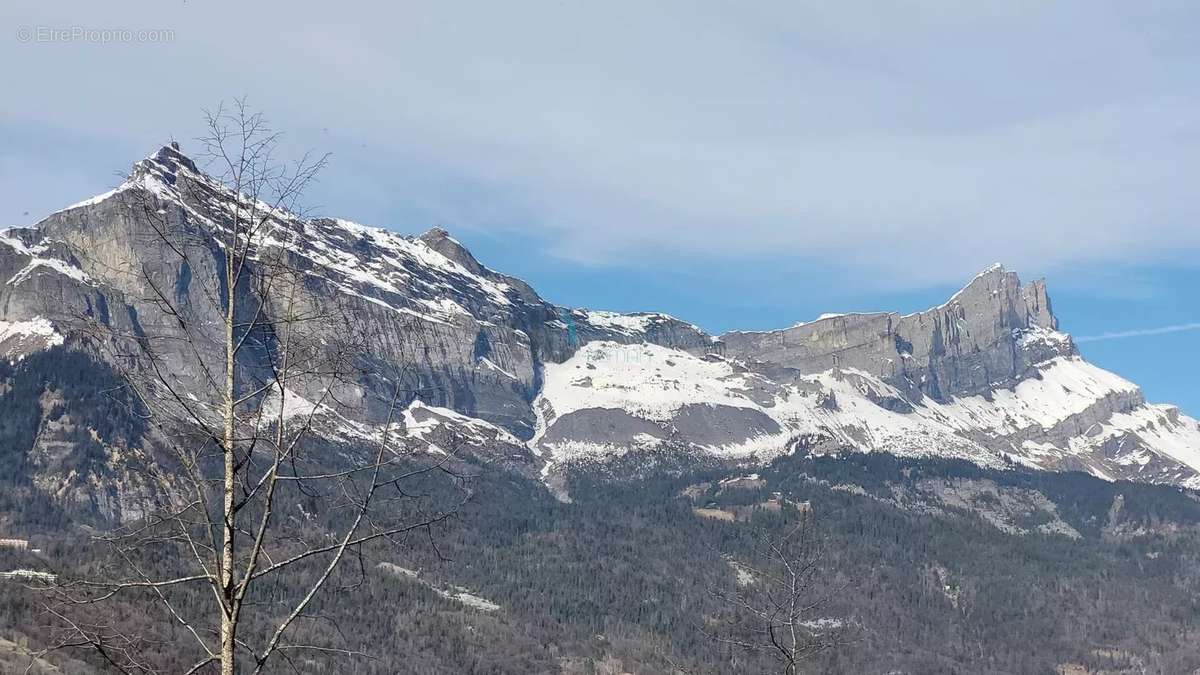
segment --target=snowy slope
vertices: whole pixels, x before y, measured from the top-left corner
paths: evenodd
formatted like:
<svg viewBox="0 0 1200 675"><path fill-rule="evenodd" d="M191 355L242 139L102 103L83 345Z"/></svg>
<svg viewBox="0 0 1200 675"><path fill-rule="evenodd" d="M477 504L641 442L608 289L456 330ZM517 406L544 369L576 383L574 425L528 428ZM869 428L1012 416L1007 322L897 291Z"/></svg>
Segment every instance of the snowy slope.
<svg viewBox="0 0 1200 675"><path fill-rule="evenodd" d="M605 342L588 344L569 361L546 367L544 390L535 405L542 414L534 444L557 462L589 455L622 453L630 448L616 442L603 424L587 424L587 417L606 417L608 411L620 411L657 426L659 432L644 433L635 448L673 443L723 457L768 460L788 450L790 440L804 435L824 434L866 450L886 450L897 454L957 456L988 464L999 464L997 455L956 434L947 426L916 416L893 413L868 399L866 391L893 397L896 390L858 371L837 371L801 376L789 383L780 383L741 364L710 355L703 357L654 345L625 345ZM714 429L691 420L697 413L712 420L730 419L734 427ZM585 431L581 434L562 436L554 432L565 423Z"/></svg>
<svg viewBox="0 0 1200 675"><path fill-rule="evenodd" d="M540 421L533 444L553 465L667 446L705 455L763 462L790 450L793 439L828 438L841 447L911 456L956 457L997 468L1013 462L1044 469L1080 469L1108 479L1128 478L1200 486L1200 425L1171 407L1142 404L1138 387L1073 355L1051 357L1012 387L999 387L985 396L958 396L942 403L927 397L912 401L901 390L862 370L840 367L813 374L789 373L783 378L753 364L657 346L600 342L588 344L566 363L547 365L543 391L536 404ZM691 421L698 409L714 420L729 418L742 423L739 434L722 434ZM1065 334L1039 336L1065 340ZM640 430L631 438L627 431L635 426Z"/></svg>

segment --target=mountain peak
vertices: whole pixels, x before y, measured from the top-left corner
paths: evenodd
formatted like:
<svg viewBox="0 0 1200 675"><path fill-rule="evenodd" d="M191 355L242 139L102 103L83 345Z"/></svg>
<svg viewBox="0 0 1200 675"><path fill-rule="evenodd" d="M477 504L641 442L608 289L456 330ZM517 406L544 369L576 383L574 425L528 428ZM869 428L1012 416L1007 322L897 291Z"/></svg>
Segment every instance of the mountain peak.
<svg viewBox="0 0 1200 675"><path fill-rule="evenodd" d="M159 166L167 173L174 175L178 173L181 168L194 173L201 173L194 161L183 153L179 143L173 141L167 145L162 146L154 153L135 165L135 169L144 162L151 162Z"/></svg>
<svg viewBox="0 0 1200 675"><path fill-rule="evenodd" d="M176 187L180 174L203 175L193 160L183 153L178 142L172 142L159 148L156 152L137 162L133 165L129 179L125 182L124 186L139 185L158 191L153 185L158 184L172 190Z"/></svg>
<svg viewBox="0 0 1200 675"><path fill-rule="evenodd" d="M955 304L964 305L975 311L986 306L1000 312L1003 321L1013 327L1022 328L1034 326L1051 330L1058 330L1058 320L1053 314L1045 280L1039 279L1026 284L1022 283L1017 273L1006 269L1001 263L995 263L978 274L942 305L929 311L939 310Z"/></svg>
<svg viewBox="0 0 1200 675"><path fill-rule="evenodd" d="M461 265L474 274L482 275L486 272L485 268L481 265L465 246L455 239L443 228L439 226L430 229L417 238L435 251L449 259Z"/></svg>
<svg viewBox="0 0 1200 675"><path fill-rule="evenodd" d="M453 239L447 230L439 226L435 226L424 233L419 237L426 242L446 239Z"/></svg>

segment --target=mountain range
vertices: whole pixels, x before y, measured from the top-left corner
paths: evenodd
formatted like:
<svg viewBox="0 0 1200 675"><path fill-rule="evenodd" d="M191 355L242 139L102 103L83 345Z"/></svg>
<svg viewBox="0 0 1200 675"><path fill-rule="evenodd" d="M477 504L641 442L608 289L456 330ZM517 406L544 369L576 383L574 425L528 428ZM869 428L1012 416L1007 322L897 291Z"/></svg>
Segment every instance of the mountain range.
<svg viewBox="0 0 1200 675"><path fill-rule="evenodd" d="M662 454L760 464L795 450L801 440L807 452L854 450L909 456L962 458L986 467L1017 466L1200 488L1200 425L1173 406L1148 404L1137 386L1084 360L1068 333L1060 331L1044 280L1025 284L998 264L983 271L940 306L905 316L893 312L830 314L780 330L710 334L694 325L661 313L619 313L555 306L523 281L486 268L460 243L439 227L413 238L335 218L304 218L279 210L264 246L276 248L305 273L304 302L316 307L336 307L340 318L311 326L313 333L359 330L377 336L359 357L377 372L406 380L413 393L405 404L409 442L432 444L439 429L452 429L491 453L501 453L552 484L565 467L635 453ZM13 228L0 234L0 353L13 363L49 347L83 351L100 363L135 351L138 336L172 333L172 320L153 299L142 272L175 291L180 306L196 318L215 310L221 253L213 234L236 195L172 145L135 164L129 178L115 189L56 212L31 227ZM373 382L363 381L345 395L364 404L344 412L319 409L337 422L323 427L332 441L381 422L382 410L367 403ZM45 473L42 482L53 493L68 493L87 482L54 472L71 450L55 446L54 433L43 433L29 453ZM164 254L145 206L187 230L207 256L179 263ZM202 396L196 355L177 350L167 355L182 386ZM116 495L104 500L115 515L134 495ZM323 404L296 405L297 414Z"/></svg>
<svg viewBox="0 0 1200 675"><path fill-rule="evenodd" d="M302 377L258 393L273 414L315 417L313 448L331 468L386 428L418 456L462 453L471 495L452 525L420 542L366 552L321 607L348 628L337 637L348 651L373 654L359 672L482 673L768 672L769 662L710 641L696 626L728 610L710 590L745 587L757 535L781 531L794 516L815 514L830 539L823 574L839 591L806 630L848 629L862 639L822 656L805 673L1089 673L1199 672L1200 426L1173 406L1147 403L1138 386L1087 362L1054 314L1045 282L1026 283L998 264L983 271L941 305L916 313L829 314L779 330L711 333L660 312L624 313L558 306L521 280L487 268L442 228L411 237L334 218L310 218L269 207L252 265L283 264L302 284L224 286L222 272L229 213L248 202L171 144L140 161L117 188L0 235L0 584L0 671L110 673L104 660L80 652L40 661L28 647L48 645L40 592L26 582L101 564L104 552L94 536L156 512L171 481L159 431L126 393L150 368L199 411L220 401L207 366L223 359L219 309L227 298L275 317L302 307L306 345L333 352L354 335L353 373L330 392ZM95 617L104 626L116 621L144 632L149 662L174 673L198 656L179 650L177 624L137 597L123 597ZM330 512L303 493L281 513L286 532L317 531ZM250 383L269 370L270 347L240 350L236 366ZM300 672L319 672L345 664L310 661ZM267 347L280 337L265 330L251 339Z"/></svg>

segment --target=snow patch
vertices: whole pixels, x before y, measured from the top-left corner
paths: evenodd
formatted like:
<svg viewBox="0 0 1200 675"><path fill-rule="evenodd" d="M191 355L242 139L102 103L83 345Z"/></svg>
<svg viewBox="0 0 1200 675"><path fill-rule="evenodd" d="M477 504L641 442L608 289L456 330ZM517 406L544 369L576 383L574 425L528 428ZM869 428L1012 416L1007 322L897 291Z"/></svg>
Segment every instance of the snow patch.
<svg viewBox="0 0 1200 675"><path fill-rule="evenodd" d="M421 572L387 562L381 562L376 566L385 572L401 578L408 579L426 586L439 595L468 607L482 611L489 612L500 610L502 606L476 594L469 589L453 585L440 585L427 581L422 578Z"/></svg>
<svg viewBox="0 0 1200 675"><path fill-rule="evenodd" d="M622 344L606 341L586 343L568 360L560 364L546 363L542 397L552 403L555 414L561 416L577 410L600 408L621 409L651 419L666 421L684 405L702 403L727 405L735 407L756 407L749 399L736 391L747 385L743 377L735 373L730 363L704 360L688 353L651 344Z"/></svg>
<svg viewBox="0 0 1200 675"><path fill-rule="evenodd" d="M439 429L450 428L476 445L481 445L497 441L512 445L523 446L522 442L505 429L480 419L469 416L447 408L428 405L417 398L403 412L403 417L405 432L410 437L429 442L429 437ZM419 413L424 419L416 419Z"/></svg>
<svg viewBox="0 0 1200 675"><path fill-rule="evenodd" d="M481 365L491 369L513 380L519 380L516 375L498 365L486 357L482 357L478 360Z"/></svg>
<svg viewBox="0 0 1200 675"><path fill-rule="evenodd" d="M471 593L468 589L456 586L451 586L447 589L434 589L438 594L446 598L453 600L471 608L487 612L492 612L501 609L500 605L475 594Z"/></svg>
<svg viewBox="0 0 1200 675"><path fill-rule="evenodd" d="M45 268L55 271L79 282L85 282L89 279L82 270L68 262L57 258L45 256L49 250L48 242L42 242L32 246L28 246L18 239L0 233L0 243L12 248L19 254L30 258L30 261L7 281L8 285L16 286L28 279L39 268Z"/></svg>
<svg viewBox="0 0 1200 675"><path fill-rule="evenodd" d="M962 432L983 431L997 435L1009 435L1035 426L1048 430L1070 417L1085 411L1101 399L1114 394L1139 394L1137 386L1112 373L1091 365L1078 356L1059 356L1039 366L1040 377L1024 379L1011 389L1000 389L993 392L991 402L981 396L959 397L948 403L942 404L930 399L925 402L921 414Z"/></svg>
<svg viewBox="0 0 1200 675"><path fill-rule="evenodd" d="M758 579L749 567L734 560L729 560L728 563L735 576L734 577L738 586L746 587L757 583Z"/></svg>
<svg viewBox="0 0 1200 675"><path fill-rule="evenodd" d="M0 320L0 355L8 359L21 357L33 351L37 351L64 344L64 338L54 327L47 318L36 316L28 320L15 322Z"/></svg>
<svg viewBox="0 0 1200 675"><path fill-rule="evenodd" d="M661 319L660 315L643 313L635 314L623 314L609 311L581 310L588 323L594 326L628 334L643 334L650 325Z"/></svg>

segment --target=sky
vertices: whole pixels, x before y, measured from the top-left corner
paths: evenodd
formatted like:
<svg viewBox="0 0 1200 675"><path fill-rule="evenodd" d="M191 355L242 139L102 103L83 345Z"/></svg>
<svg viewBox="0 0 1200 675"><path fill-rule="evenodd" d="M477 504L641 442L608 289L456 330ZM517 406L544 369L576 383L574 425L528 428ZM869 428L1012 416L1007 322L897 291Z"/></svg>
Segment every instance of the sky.
<svg viewBox="0 0 1200 675"><path fill-rule="evenodd" d="M831 311L916 310L937 304L994 261L1031 278L1047 277L1056 313L1089 359L1143 385L1150 400L1172 402L1200 417L1200 292L1200 8L1193 0L1130 2L1079 1L733 2L721 1L294 2L6 0L0 7L0 86L0 227L25 224L114 185L133 162L173 139L185 147L200 134L202 110L242 95L286 134L285 152L333 152L332 161L306 199L314 211L409 233L444 226L493 268L528 279L546 298L565 306L669 312L712 331L782 327Z"/></svg>

